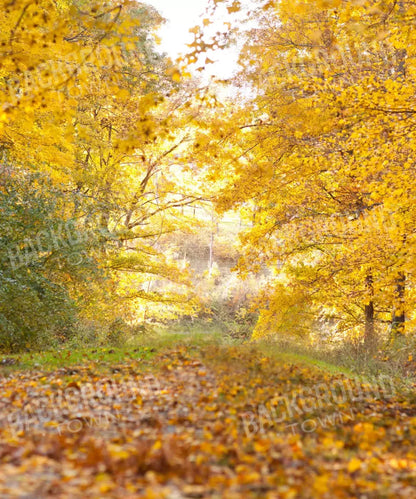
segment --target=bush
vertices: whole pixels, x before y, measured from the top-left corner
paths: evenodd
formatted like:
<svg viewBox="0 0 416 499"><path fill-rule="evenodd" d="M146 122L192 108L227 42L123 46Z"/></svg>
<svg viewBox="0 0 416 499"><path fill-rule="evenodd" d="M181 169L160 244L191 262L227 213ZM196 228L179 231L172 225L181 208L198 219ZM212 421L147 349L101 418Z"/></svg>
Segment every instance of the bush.
<svg viewBox="0 0 416 499"><path fill-rule="evenodd" d="M74 333L78 310L77 304L71 296L75 283L90 278L95 269L94 261L85 257L87 237L83 242L81 237L72 244L66 239L72 237L62 227L75 229L64 216L67 200L59 191L55 190L46 178L40 175L11 170L1 178L0 193L0 350L11 352L26 349L40 349L69 339Z"/></svg>

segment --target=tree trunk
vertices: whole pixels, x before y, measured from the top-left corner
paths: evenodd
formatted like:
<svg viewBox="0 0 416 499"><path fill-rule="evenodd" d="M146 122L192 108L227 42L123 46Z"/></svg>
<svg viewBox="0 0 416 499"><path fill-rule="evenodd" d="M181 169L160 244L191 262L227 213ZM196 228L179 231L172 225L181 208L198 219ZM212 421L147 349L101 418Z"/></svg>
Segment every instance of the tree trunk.
<svg viewBox="0 0 416 499"><path fill-rule="evenodd" d="M404 273L400 273L396 280L395 298L395 302L392 314L391 331L393 338L404 334L405 330L405 299L406 277Z"/></svg>
<svg viewBox="0 0 416 499"><path fill-rule="evenodd" d="M366 286L369 297L368 302L365 306L365 311L364 309L365 317L365 327L364 340L366 348L372 348L375 344L375 314L373 297L374 295L373 281L373 277L370 273L366 278Z"/></svg>

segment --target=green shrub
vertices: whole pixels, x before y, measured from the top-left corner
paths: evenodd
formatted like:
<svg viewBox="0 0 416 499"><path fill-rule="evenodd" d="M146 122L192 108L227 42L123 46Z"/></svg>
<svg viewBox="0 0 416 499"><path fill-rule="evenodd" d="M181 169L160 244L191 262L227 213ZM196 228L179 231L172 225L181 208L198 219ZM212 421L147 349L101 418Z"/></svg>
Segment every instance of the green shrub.
<svg viewBox="0 0 416 499"><path fill-rule="evenodd" d="M88 238L76 229L74 224L65 217L68 200L49 183L48 179L40 175L14 170L1 178L0 197L0 349L9 352L27 349L39 349L68 340L76 329L78 306L71 296L75 282L87 281L95 270L94 261L87 257Z"/></svg>

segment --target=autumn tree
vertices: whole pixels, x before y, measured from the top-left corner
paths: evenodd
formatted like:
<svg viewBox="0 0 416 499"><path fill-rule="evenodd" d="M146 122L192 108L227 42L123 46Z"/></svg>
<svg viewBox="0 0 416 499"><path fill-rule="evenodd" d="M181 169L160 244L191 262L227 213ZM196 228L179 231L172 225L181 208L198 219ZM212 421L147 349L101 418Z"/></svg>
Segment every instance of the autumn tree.
<svg viewBox="0 0 416 499"><path fill-rule="evenodd" d="M92 272L88 286L68 275L59 279L62 289L77 306L82 317L95 318L99 309L99 318L104 324L117 319L142 320L146 302L155 302L161 315L171 308L177 313L194 311L194 303L190 298L187 273L160 244L161 235L186 228L188 221L180 222L180 208L200 198L200 192L180 174L187 169L184 147L192 137L192 124L199 105L192 84L187 88L181 84L179 72L165 56L159 54L152 40L152 33L163 20L154 9L135 2L109 2L103 5L80 1L42 2L22 2L5 3L1 34L3 55L0 70L0 101L2 106L0 138L3 160L22 181L32 182L32 171L51 179L50 205L54 206L54 196L61 192L66 201L62 210L50 213L48 220L73 221L78 232L92 234L94 243L87 247L88 257L100 267L99 278ZM34 223L31 237L37 239L36 228L43 230L45 225ZM194 180L196 171L188 168L188 178ZM164 282L163 288L150 285L153 281Z"/></svg>
<svg viewBox="0 0 416 499"><path fill-rule="evenodd" d="M213 170L213 177L220 175L224 163L230 181L218 203L222 209L246 205L249 200L255 207L255 222L252 230L243 235L247 253L239 267L254 270L264 265L273 269L274 280L283 282L286 291L282 295L280 286L270 289L263 300L263 311L255 335L272 332L286 316L304 304L303 313L335 323L348 334L364 333L367 345L373 344L377 328L389 325L393 334L402 330L405 317L411 321L413 286L411 277L414 259L413 146L413 110L411 104L415 88L411 51L413 44L411 22L415 14L413 5L386 1L376 5L372 2L317 1L270 2L253 12L259 28L250 31L241 57L242 71L234 83L247 88L244 95L255 95L221 125L221 136L216 135L219 163Z"/></svg>

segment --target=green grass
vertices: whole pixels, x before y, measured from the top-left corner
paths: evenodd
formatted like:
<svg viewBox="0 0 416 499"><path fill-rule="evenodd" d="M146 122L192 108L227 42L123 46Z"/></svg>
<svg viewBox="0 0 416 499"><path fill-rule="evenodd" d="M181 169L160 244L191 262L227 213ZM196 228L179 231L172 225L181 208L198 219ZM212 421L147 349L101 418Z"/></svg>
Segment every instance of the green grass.
<svg viewBox="0 0 416 499"><path fill-rule="evenodd" d="M200 330L190 330L172 331L160 330L147 337L138 338L122 347L95 347L87 348L74 346L61 348L53 351L31 352L10 355L0 353L0 374L4 375L18 371L34 371L48 372L63 368L90 365L99 370L103 370L114 365L126 363L133 361L147 361L159 353L173 349L179 345L202 347L214 344L218 345L222 343L223 339L220 332L216 331L204 332Z"/></svg>
<svg viewBox="0 0 416 499"><path fill-rule="evenodd" d="M71 367L91 364L97 367L104 367L137 359L147 359L154 355L156 350L147 346L146 347L130 349L130 347L114 348L85 348L73 349L63 348L56 351L34 352L10 355L0 355L0 373L5 374L15 371L52 371L64 367ZM4 359L6 361L5 365L1 364ZM7 364L14 362L11 366Z"/></svg>
<svg viewBox="0 0 416 499"><path fill-rule="evenodd" d="M80 347L62 348L55 351L33 352L10 355L0 355L0 373L5 374L15 371L51 371L65 367L83 366L90 364L99 369L136 360L149 360L156 354L171 350L178 346L199 347L219 346L239 343L224 337L224 333L218 329L216 324L202 326L198 324L193 326L174 328L168 331L160 329L150 336L138 339L123 347L104 347L84 348ZM341 366L315 358L304 353L283 349L278 344L261 342L256 344L240 345L250 356L250 350L255 349L265 355L287 362L302 365L312 366L332 374L343 373L349 376L354 375L353 371ZM3 360L7 361L5 365L1 364ZM13 362L12 366L7 364Z"/></svg>
<svg viewBox="0 0 416 499"><path fill-rule="evenodd" d="M339 355L332 355L328 352L315 350L300 342L280 342L268 341L241 344L241 342L231 339L214 320L212 323L179 324L172 328L155 330L150 334L131 339L129 343L121 347L100 347L86 348L74 346L51 351L24 353L13 355L0 355L0 375L16 372L32 371L37 372L49 372L62 368L89 366L96 372L106 372L116 365L133 363L141 369L157 370L157 362L152 362L152 358L181 346L191 349L208 350L214 346L221 358L221 346L234 345L248 356L258 353L281 362L312 367L330 374L343 374L348 377L358 376L369 379L378 374L387 374L396 380L399 385L414 387L415 376L401 376L395 368L393 372L390 365L380 367L380 363L370 362L366 366L362 359L346 359L347 354L343 355L341 361ZM4 365L1 360L7 360Z"/></svg>
<svg viewBox="0 0 416 499"><path fill-rule="evenodd" d="M312 366L318 368L331 374L343 373L347 376L354 376L355 374L352 370L342 366L315 358L306 354L297 352L283 351L276 347L271 347L268 345L259 344L259 349L270 356L277 357L283 361L301 365Z"/></svg>
<svg viewBox="0 0 416 499"><path fill-rule="evenodd" d="M346 344L339 350L324 348L318 350L305 344L300 339L298 343L293 340L285 342L263 341L255 343L255 347L261 351L266 355L273 358L298 365L304 365L309 367L313 367L330 374L342 374L350 378L354 378L358 377L364 381L373 379L381 375L390 377L398 388L405 391L413 390L416 382L416 374L415 370L407 372L403 370L403 362L399 363L395 362L380 362L380 360L363 352L359 353L355 352Z"/></svg>

